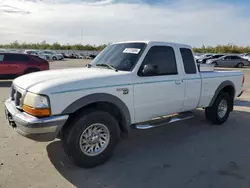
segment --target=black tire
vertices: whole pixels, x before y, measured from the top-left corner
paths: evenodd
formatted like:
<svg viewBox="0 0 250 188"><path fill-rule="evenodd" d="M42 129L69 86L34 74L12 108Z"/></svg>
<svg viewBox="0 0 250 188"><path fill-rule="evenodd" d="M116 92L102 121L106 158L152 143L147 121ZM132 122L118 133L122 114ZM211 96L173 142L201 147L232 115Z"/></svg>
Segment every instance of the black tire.
<svg viewBox="0 0 250 188"><path fill-rule="evenodd" d="M51 58L54 60L58 60L57 59L55 56Z"/></svg>
<svg viewBox="0 0 250 188"><path fill-rule="evenodd" d="M41 70L34 68L29 68L31 69L28 69L23 73L26 74L37 72Z"/></svg>
<svg viewBox="0 0 250 188"><path fill-rule="evenodd" d="M208 121L212 122L215 125L220 125L224 124L227 120L229 116L231 110L229 109L232 109L233 101L232 97L230 97L228 93L225 93L223 92L218 95L217 99L216 99L211 107L207 107L205 110L205 115ZM219 109L219 105L223 99L224 100L227 102L227 109L225 115L222 117L221 118L218 114Z"/></svg>
<svg viewBox="0 0 250 188"><path fill-rule="evenodd" d="M62 138L63 147L68 157L73 161L76 166L87 168L91 168L102 164L109 160L112 155L118 140L119 136L119 126L117 120L107 112L101 111L97 111L93 109L88 111L83 114L81 113L77 115L74 119L69 122L69 126L64 130L63 129L61 140ZM96 123L100 123L106 126L109 132L109 136L110 138L107 146L102 152L97 155L93 156L86 155L81 149L80 144L80 139L83 132L89 127Z"/></svg>
<svg viewBox="0 0 250 188"><path fill-rule="evenodd" d="M237 66L239 68L243 68L244 66L244 64L242 63L238 63Z"/></svg>

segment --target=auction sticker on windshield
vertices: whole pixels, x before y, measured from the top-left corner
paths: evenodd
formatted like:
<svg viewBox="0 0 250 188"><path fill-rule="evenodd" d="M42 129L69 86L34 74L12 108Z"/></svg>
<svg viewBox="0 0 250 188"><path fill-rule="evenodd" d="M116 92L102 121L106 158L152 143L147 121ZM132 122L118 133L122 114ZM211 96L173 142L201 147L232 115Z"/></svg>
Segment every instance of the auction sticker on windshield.
<svg viewBox="0 0 250 188"><path fill-rule="evenodd" d="M123 52L123 53L127 53L138 54L139 53L141 49L135 48L126 48Z"/></svg>

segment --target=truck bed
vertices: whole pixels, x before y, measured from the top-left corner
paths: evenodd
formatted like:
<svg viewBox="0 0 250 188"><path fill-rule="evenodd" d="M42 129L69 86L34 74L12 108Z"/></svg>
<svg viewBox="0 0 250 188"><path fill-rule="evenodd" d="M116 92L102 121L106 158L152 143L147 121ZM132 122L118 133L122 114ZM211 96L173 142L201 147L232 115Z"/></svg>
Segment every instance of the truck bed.
<svg viewBox="0 0 250 188"><path fill-rule="evenodd" d="M204 107L208 106L213 97L215 93L217 88L224 82L232 82L235 87L235 96L237 96L241 93L242 89L242 85L243 73L239 71L202 71L200 73L202 81L201 92L201 99L198 106L200 107Z"/></svg>

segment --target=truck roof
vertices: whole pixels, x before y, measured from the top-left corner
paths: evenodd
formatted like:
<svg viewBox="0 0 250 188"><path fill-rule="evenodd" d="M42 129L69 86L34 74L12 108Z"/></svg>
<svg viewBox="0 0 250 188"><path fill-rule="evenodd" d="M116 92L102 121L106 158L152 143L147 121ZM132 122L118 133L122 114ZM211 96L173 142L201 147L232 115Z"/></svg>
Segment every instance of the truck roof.
<svg viewBox="0 0 250 188"><path fill-rule="evenodd" d="M168 42L160 41L143 40L139 41L124 41L111 43L113 44L128 43L143 43L150 44L161 45L165 45L176 46L188 48L193 48L189 45L178 43Z"/></svg>

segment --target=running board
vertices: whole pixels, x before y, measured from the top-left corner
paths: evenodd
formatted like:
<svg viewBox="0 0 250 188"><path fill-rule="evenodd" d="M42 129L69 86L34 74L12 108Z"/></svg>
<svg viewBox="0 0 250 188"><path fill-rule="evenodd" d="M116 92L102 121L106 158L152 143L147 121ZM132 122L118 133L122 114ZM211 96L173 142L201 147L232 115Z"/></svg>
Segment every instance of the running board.
<svg viewBox="0 0 250 188"><path fill-rule="evenodd" d="M189 119L194 117L193 113L191 112L184 112L182 113L174 114L166 116L164 116L152 119L153 120L146 122L141 123L143 124L136 124L132 126L136 129L144 130L145 129L149 129L161 126L172 123L180 121Z"/></svg>

